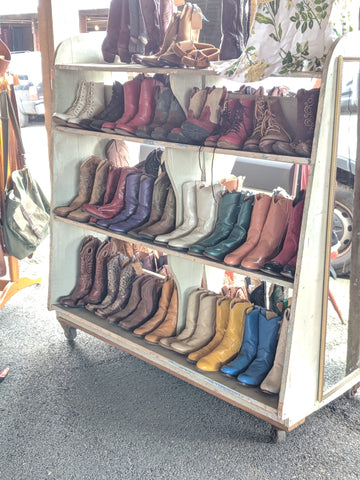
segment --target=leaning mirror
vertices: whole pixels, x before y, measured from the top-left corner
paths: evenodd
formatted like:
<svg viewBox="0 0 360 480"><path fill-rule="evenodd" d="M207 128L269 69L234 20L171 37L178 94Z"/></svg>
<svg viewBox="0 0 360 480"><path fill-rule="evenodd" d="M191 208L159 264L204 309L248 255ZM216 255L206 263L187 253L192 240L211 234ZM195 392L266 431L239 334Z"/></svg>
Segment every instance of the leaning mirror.
<svg viewBox="0 0 360 480"><path fill-rule="evenodd" d="M320 399L325 398L340 387L346 377L359 368L360 309L359 258L359 199L359 186L360 181L357 138L358 138L359 85L360 59L339 57L334 128L332 165L330 182L329 209L327 232L327 243L328 249L324 265L329 274L328 282L324 287L319 392Z"/></svg>

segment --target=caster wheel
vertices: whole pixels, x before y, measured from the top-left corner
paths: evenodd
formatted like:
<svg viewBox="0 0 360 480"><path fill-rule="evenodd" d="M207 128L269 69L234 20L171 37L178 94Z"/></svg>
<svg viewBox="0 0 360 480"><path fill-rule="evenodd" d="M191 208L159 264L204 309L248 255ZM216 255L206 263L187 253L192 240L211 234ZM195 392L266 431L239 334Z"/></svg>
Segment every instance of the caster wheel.
<svg viewBox="0 0 360 480"><path fill-rule="evenodd" d="M349 399L351 399L355 397L360 387L360 383L359 383L355 385L351 388L351 389L346 392L345 392L344 396Z"/></svg>
<svg viewBox="0 0 360 480"><path fill-rule="evenodd" d="M277 444L280 443L284 443L286 440L286 431L278 429L279 428L273 427L271 432L272 442Z"/></svg>
<svg viewBox="0 0 360 480"><path fill-rule="evenodd" d="M68 341L72 341L75 340L76 336L77 336L77 332L76 328L72 327L68 327L68 328L66 331L64 328L64 334Z"/></svg>

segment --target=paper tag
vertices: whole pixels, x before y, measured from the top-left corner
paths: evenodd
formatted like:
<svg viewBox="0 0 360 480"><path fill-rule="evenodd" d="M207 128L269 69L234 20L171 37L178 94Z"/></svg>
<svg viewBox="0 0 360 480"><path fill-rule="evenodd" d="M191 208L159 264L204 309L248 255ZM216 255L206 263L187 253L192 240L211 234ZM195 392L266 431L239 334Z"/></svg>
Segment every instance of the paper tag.
<svg viewBox="0 0 360 480"><path fill-rule="evenodd" d="M202 28L202 17L201 13L198 12L193 10L192 15L191 21L191 25L193 30L201 30Z"/></svg>
<svg viewBox="0 0 360 480"><path fill-rule="evenodd" d="M176 7L179 6L185 5L185 0L174 0L174 4Z"/></svg>

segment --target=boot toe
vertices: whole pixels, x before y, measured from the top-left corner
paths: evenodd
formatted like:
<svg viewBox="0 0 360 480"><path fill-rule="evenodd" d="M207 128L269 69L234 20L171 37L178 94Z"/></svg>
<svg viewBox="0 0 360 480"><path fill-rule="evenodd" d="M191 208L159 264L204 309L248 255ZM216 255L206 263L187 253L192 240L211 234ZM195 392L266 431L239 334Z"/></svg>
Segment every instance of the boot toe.
<svg viewBox="0 0 360 480"><path fill-rule="evenodd" d="M283 264L282 266L279 262L272 261L272 262L265 263L261 269L263 272L278 276L280 276L280 273L283 268Z"/></svg>
<svg viewBox="0 0 360 480"><path fill-rule="evenodd" d="M211 359L201 358L196 364L197 368L204 371L211 372L219 371L220 367L221 367L221 363L216 361L211 361Z"/></svg>
<svg viewBox="0 0 360 480"><path fill-rule="evenodd" d="M235 377L238 375L239 375L239 370L233 367L226 365L224 365L221 369L220 371L226 375L228 376Z"/></svg>
<svg viewBox="0 0 360 480"><path fill-rule="evenodd" d="M255 387L261 384L261 380L259 380L255 377L252 377L245 374L247 373L243 374L240 374L237 378L237 379L242 385L251 387Z"/></svg>

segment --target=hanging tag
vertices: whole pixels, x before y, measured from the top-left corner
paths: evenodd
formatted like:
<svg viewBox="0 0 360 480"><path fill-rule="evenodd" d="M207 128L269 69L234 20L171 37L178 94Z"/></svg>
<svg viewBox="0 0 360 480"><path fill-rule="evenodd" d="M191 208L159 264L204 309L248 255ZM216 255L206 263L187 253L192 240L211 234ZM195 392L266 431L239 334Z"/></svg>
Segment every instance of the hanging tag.
<svg viewBox="0 0 360 480"><path fill-rule="evenodd" d="M176 7L179 6L185 5L185 0L174 0L174 4Z"/></svg>
<svg viewBox="0 0 360 480"><path fill-rule="evenodd" d="M202 17L201 13L198 12L193 10L191 20L191 26L193 30L201 30L202 28Z"/></svg>

